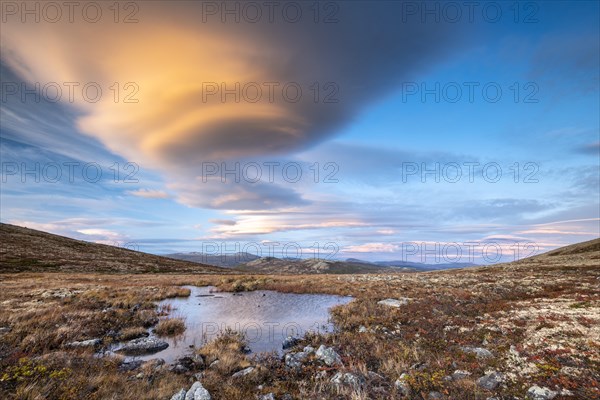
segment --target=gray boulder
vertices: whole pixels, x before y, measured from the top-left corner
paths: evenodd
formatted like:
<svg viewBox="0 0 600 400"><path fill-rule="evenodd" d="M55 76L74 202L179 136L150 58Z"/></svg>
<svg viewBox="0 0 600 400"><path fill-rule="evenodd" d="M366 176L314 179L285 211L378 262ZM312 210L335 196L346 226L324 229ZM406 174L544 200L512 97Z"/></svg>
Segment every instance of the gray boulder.
<svg viewBox="0 0 600 400"><path fill-rule="evenodd" d="M185 400L211 400L211 396L208 391L204 388L200 382L196 381L191 387L187 393L185 397Z"/></svg>
<svg viewBox="0 0 600 400"><path fill-rule="evenodd" d="M282 349L288 349L296 345L299 341L299 339L294 337L288 336L282 343Z"/></svg>
<svg viewBox="0 0 600 400"><path fill-rule="evenodd" d="M559 393L551 390L547 388L534 385L528 389L527 395L529 399L536 400L550 400L556 397Z"/></svg>
<svg viewBox="0 0 600 400"><path fill-rule="evenodd" d="M301 367L303 361L308 357L309 353L305 352L299 352L295 353L289 353L285 355L285 365L291 368L297 368Z"/></svg>
<svg viewBox="0 0 600 400"><path fill-rule="evenodd" d="M487 374L477 380L477 385L483 388L491 391L495 389L502 383L504 378L502 374L498 372L494 371Z"/></svg>
<svg viewBox="0 0 600 400"><path fill-rule="evenodd" d="M346 373L338 372L331 378L330 382L336 385L346 385L351 386L357 388L361 385L361 380L358 376L351 373Z"/></svg>
<svg viewBox="0 0 600 400"><path fill-rule="evenodd" d="M323 345L322 344L316 352L316 357L322 361L329 366L338 364L342 364L341 358L337 352L333 348L329 348Z"/></svg>
<svg viewBox="0 0 600 400"><path fill-rule="evenodd" d="M492 358L493 354L488 350L484 348L468 346L464 346L460 348L465 352L475 354L477 358L483 359L486 358Z"/></svg>
<svg viewBox="0 0 600 400"><path fill-rule="evenodd" d="M154 337L147 338L141 338L132 340L123 345L115 351L127 354L135 355L153 353L166 349L169 346L167 342L158 339Z"/></svg>

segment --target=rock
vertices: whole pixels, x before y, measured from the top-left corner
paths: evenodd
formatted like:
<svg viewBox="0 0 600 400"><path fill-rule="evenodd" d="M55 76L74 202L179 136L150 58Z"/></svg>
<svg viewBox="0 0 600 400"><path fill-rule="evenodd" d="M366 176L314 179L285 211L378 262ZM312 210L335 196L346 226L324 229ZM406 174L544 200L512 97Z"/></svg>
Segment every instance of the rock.
<svg viewBox="0 0 600 400"><path fill-rule="evenodd" d="M443 399L444 397L442 393L435 391L430 391L428 395L428 399L434 400Z"/></svg>
<svg viewBox="0 0 600 400"><path fill-rule="evenodd" d="M78 348L93 347L100 346L102 343L102 339L96 338L95 339L91 339L82 341L76 341L65 344L65 347L74 348Z"/></svg>
<svg viewBox="0 0 600 400"><path fill-rule="evenodd" d="M232 377L233 378L238 378L243 377L251 373L255 368L251 366L244 369L233 374Z"/></svg>
<svg viewBox="0 0 600 400"><path fill-rule="evenodd" d="M306 354L311 354L316 350L311 346L306 346L305 348L304 346L303 352L308 353Z"/></svg>
<svg viewBox="0 0 600 400"><path fill-rule="evenodd" d="M407 305L410 300L409 298L403 298L397 299L387 298L376 303L378 304L398 308L402 306Z"/></svg>
<svg viewBox="0 0 600 400"><path fill-rule="evenodd" d="M178 365L182 366L188 370L195 370L200 368L204 365L204 361L200 355L195 355L191 357L189 356L185 356L178 359L174 364L174 365Z"/></svg>
<svg viewBox="0 0 600 400"><path fill-rule="evenodd" d="M4 327L0 327L0 335L3 335L7 333L11 332L12 329L10 327L6 326Z"/></svg>
<svg viewBox="0 0 600 400"><path fill-rule="evenodd" d="M299 368L302 366L302 362L308 355L308 354L302 351L301 352L295 353L289 353L285 355L285 365L286 365L291 368Z"/></svg>
<svg viewBox="0 0 600 400"><path fill-rule="evenodd" d="M211 397L209 393L202 385L199 381L196 381L191 387L187 393L185 397L185 400L211 400Z"/></svg>
<svg viewBox="0 0 600 400"><path fill-rule="evenodd" d="M484 358L489 358L493 357L493 354L488 350L484 348L467 346L460 347L464 352L476 354L477 358L483 359Z"/></svg>
<svg viewBox="0 0 600 400"><path fill-rule="evenodd" d="M396 389L399 393L400 394L404 396L409 396L411 391L410 387L406 381L408 374L404 373L400 375L400 377L395 381L394 385Z"/></svg>
<svg viewBox="0 0 600 400"><path fill-rule="evenodd" d="M550 400L557 396L559 393L551 390L547 388L534 385L528 389L527 395L529 399L536 400Z"/></svg>
<svg viewBox="0 0 600 400"><path fill-rule="evenodd" d="M461 370L455 370L451 375L452 380L458 380L463 379L471 375L471 373L467 371Z"/></svg>
<svg viewBox="0 0 600 400"><path fill-rule="evenodd" d="M189 371L190 370L183 365L179 364L175 364L169 368L169 371L179 374L181 374L185 373Z"/></svg>
<svg viewBox="0 0 600 400"><path fill-rule="evenodd" d="M220 360L216 359L218 360L213 361L209 366L209 368L213 368L217 366L220 362Z"/></svg>
<svg viewBox="0 0 600 400"><path fill-rule="evenodd" d="M157 371L165 364L165 360L160 358L156 358L158 359L154 359L150 360L144 364L149 368L155 370L153 371Z"/></svg>
<svg viewBox="0 0 600 400"><path fill-rule="evenodd" d="M494 371L489 373L482 377L477 380L477 385L485 389L489 390L493 390L497 388L503 380L503 374Z"/></svg>
<svg viewBox="0 0 600 400"><path fill-rule="evenodd" d="M258 397L258 400L275 400L274 394L272 393L267 393L269 394L262 395Z"/></svg>
<svg viewBox="0 0 600 400"><path fill-rule="evenodd" d="M147 338L140 338L132 340L123 345L115 351L120 352L127 354L137 355L142 354L154 353L165 349L169 346L168 343L153 337Z"/></svg>
<svg viewBox="0 0 600 400"><path fill-rule="evenodd" d="M134 360L132 361L126 361L121 363L119 367L120 372L121 371L132 371L138 369L144 363L140 360Z"/></svg>
<svg viewBox="0 0 600 400"><path fill-rule="evenodd" d="M364 333L368 332L367 328L365 326L361 325L358 330L359 333Z"/></svg>
<svg viewBox="0 0 600 400"><path fill-rule="evenodd" d="M361 380L358 376L351 373L347 373L337 372L334 376L330 381L336 385L348 385L357 388L360 386Z"/></svg>
<svg viewBox="0 0 600 400"><path fill-rule="evenodd" d="M427 366L428 365L424 362L419 362L410 366L411 371L412 370L423 371Z"/></svg>
<svg viewBox="0 0 600 400"><path fill-rule="evenodd" d="M295 353L289 353L285 355L285 363L288 367L293 368L299 368L302 364L303 361L308 357L308 353L304 352L299 352Z"/></svg>
<svg viewBox="0 0 600 400"><path fill-rule="evenodd" d="M337 352L333 348L329 348L323 345L321 345L315 354L317 358L324 362L329 366L337 364L341 364L341 358Z"/></svg>
<svg viewBox="0 0 600 400"><path fill-rule="evenodd" d="M142 379L144 378L144 374L142 373L138 373L136 376L137 379Z"/></svg>
<svg viewBox="0 0 600 400"><path fill-rule="evenodd" d="M174 395L172 396L170 400L185 400L186 396L186 390L184 389L182 389Z"/></svg>
<svg viewBox="0 0 600 400"><path fill-rule="evenodd" d="M82 290L72 290L65 288L61 288L53 290L48 290L41 293L41 297L44 298L52 298L50 297L59 298L69 298L74 297L74 296L83 292Z"/></svg>
<svg viewBox="0 0 600 400"><path fill-rule="evenodd" d="M290 337L292 336L288 337L282 342L282 349L285 349L283 350L290 348L294 346L298 343L299 339L294 337Z"/></svg>

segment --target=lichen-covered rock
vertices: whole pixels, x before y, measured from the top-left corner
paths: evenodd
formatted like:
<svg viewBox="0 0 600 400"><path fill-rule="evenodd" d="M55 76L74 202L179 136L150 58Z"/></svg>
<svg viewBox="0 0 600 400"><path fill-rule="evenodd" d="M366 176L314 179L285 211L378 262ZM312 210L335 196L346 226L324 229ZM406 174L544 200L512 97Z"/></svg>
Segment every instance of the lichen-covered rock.
<svg viewBox="0 0 600 400"><path fill-rule="evenodd" d="M534 385L528 389L527 395L529 399L536 400L550 400L554 398L558 395L558 392L553 391L547 388Z"/></svg>
<svg viewBox="0 0 600 400"><path fill-rule="evenodd" d="M291 368L299 368L302 364L303 361L308 357L308 353L304 352L300 352L296 353L290 353L286 354L285 359L285 365Z"/></svg>
<svg viewBox="0 0 600 400"><path fill-rule="evenodd" d="M387 306L394 307L398 308L402 306L407 305L410 300L409 298L404 298L396 299L388 298L377 302L377 304Z"/></svg>
<svg viewBox="0 0 600 400"><path fill-rule="evenodd" d="M141 338L132 340L126 343L115 351L120 352L127 354L135 355L153 353L166 349L169 346L167 342L158 339L154 337L147 338Z"/></svg>
<svg viewBox="0 0 600 400"><path fill-rule="evenodd" d="M409 396L410 394L410 387L406 381L408 374L404 373L400 375L400 377L395 381L394 385L399 394L403 396Z"/></svg>
<svg viewBox="0 0 600 400"><path fill-rule="evenodd" d="M333 348L329 348L324 345L321 345L315 354L318 359L319 359L329 366L332 366L337 364L341 364L341 358L337 352Z"/></svg>
<svg viewBox="0 0 600 400"><path fill-rule="evenodd" d="M65 347L72 348L80 348L93 347L100 346L102 343L102 339L96 338L95 339L91 339L82 341L76 341L65 344Z"/></svg>
<svg viewBox="0 0 600 400"><path fill-rule="evenodd" d="M185 400L211 400L211 396L209 392L205 389L199 381L196 381L191 387L188 391L185 397Z"/></svg>
<svg viewBox="0 0 600 400"><path fill-rule="evenodd" d="M351 386L355 388L359 387L361 383L361 379L358 376L351 373L346 373L338 372L329 380L336 385L346 385Z"/></svg>
<svg viewBox="0 0 600 400"><path fill-rule="evenodd" d="M484 348L468 346L464 346L460 348L465 352L475 354L477 358L483 359L486 358L492 358L493 354L488 350Z"/></svg>
<svg viewBox="0 0 600 400"><path fill-rule="evenodd" d="M477 380L477 385L485 389L489 390L493 390L497 388L502 382L504 378L502 374L498 372L494 371L485 375Z"/></svg>

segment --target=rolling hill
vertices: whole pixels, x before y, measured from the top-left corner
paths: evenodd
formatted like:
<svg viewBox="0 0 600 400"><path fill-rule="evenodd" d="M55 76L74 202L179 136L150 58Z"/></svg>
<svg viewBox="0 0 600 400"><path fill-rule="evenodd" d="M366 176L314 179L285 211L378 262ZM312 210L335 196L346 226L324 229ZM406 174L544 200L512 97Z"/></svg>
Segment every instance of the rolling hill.
<svg viewBox="0 0 600 400"><path fill-rule="evenodd" d="M2 223L0 227L0 272L22 272L26 271L41 272L61 271L66 272L155 273L227 273L228 271L218 267L154 255L112 246L87 242L31 229Z"/></svg>

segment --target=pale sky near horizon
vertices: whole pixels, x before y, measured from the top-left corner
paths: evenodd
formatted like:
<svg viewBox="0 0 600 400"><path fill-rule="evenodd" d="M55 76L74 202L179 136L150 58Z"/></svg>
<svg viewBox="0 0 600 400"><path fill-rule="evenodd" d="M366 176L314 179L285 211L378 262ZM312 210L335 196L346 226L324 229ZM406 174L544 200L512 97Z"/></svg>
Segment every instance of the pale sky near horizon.
<svg viewBox="0 0 600 400"><path fill-rule="evenodd" d="M122 246L159 254L182 252L248 251L265 256L315 256L358 259L488 263L505 261L600 236L600 14L598 1L496 2L274 2L271 9L263 3L163 1L141 2L85 2L72 10L42 2L2 2L0 47L1 221L85 240Z"/></svg>

